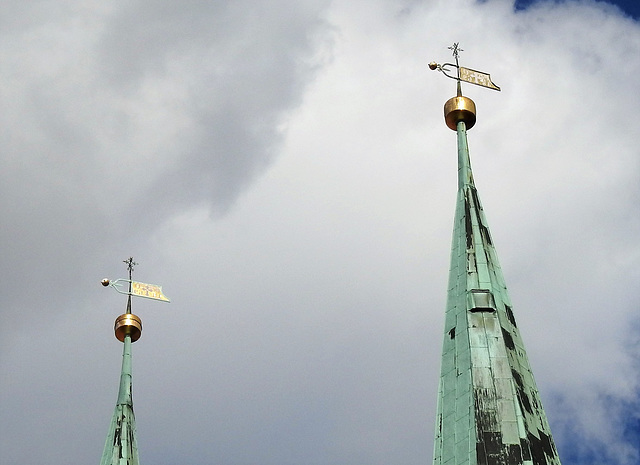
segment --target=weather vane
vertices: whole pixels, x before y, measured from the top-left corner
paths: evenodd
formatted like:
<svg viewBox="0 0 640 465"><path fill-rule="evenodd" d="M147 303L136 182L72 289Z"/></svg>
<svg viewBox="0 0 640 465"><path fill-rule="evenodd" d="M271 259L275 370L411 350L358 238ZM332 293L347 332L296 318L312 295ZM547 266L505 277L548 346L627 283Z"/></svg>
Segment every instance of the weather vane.
<svg viewBox="0 0 640 465"><path fill-rule="evenodd" d="M480 86L499 91L502 89L493 83L489 74L483 72L460 66L459 63L459 54L464 50L459 47L459 43L457 42L447 48L452 51L453 56L455 59L455 63L449 63L439 64L435 62L428 63L431 70L437 70L441 72L447 77L456 80L458 84L458 95L461 95L460 81L463 81ZM456 76L449 74L455 71L450 68L455 68Z"/></svg>
<svg viewBox="0 0 640 465"><path fill-rule="evenodd" d="M162 293L162 286L134 281L132 279L132 272L135 266L139 264L134 261L133 257L129 257L128 259L123 261L127 266L127 268L129 275L129 279L120 278L114 281L110 281L110 279L106 278L102 280L102 285L106 287L110 286L118 292L129 296L129 300L128 304L127 313L130 313L131 308L130 307L131 295L166 302L170 302L169 298ZM128 283L128 292L121 289L124 283Z"/></svg>

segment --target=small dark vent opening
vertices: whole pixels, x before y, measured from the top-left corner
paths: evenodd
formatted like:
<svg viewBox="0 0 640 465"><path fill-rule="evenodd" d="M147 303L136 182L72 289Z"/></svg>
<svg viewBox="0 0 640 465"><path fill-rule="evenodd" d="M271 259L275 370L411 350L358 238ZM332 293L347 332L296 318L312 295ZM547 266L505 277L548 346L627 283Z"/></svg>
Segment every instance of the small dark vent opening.
<svg viewBox="0 0 640 465"><path fill-rule="evenodd" d="M511 324L515 327L517 327L514 315L510 306L506 305L505 304L506 314L508 319Z"/></svg>

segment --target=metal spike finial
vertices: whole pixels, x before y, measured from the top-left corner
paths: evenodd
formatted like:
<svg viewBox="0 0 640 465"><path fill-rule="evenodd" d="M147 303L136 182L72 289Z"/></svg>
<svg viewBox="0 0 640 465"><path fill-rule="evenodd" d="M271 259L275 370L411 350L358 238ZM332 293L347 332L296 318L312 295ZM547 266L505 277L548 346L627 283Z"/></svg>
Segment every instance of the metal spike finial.
<svg viewBox="0 0 640 465"><path fill-rule="evenodd" d="M128 259L122 261L127 265L127 269L129 272L129 279L131 279L131 274L134 269L134 266L136 266L140 263L135 262L133 257L129 257Z"/></svg>
<svg viewBox="0 0 640 465"><path fill-rule="evenodd" d="M458 60L459 54L460 52L465 51L459 47L459 42L455 42L452 46L448 47L449 50L452 50L452 53L455 59Z"/></svg>
<svg viewBox="0 0 640 465"><path fill-rule="evenodd" d="M134 261L133 257L130 257L122 262L127 265L127 267L129 274L129 285L128 298L126 314L131 314L131 304L132 282L132 272L135 266L139 264Z"/></svg>

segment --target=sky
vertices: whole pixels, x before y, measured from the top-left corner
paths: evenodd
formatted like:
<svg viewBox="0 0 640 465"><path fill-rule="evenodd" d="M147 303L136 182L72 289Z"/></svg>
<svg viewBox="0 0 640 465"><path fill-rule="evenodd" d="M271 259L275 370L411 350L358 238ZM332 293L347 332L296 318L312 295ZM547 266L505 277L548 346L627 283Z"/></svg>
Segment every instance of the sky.
<svg viewBox="0 0 640 465"><path fill-rule="evenodd" d="M1 210L0 449L5 463L99 463L117 394L122 347L113 334L113 321L126 309L126 297L100 285L102 278L126 278L125 258L135 257L134 280L162 285L171 304L136 298L132 310L143 319L143 337L133 345L134 400L141 464L299 465L423 464L431 461L456 181L456 136L444 124L442 106L455 92L455 83L427 66L430 61L451 62L450 44L461 43L461 65L491 73L501 92L463 84L463 93L475 100L479 120L468 136L475 179L501 262L522 335L563 464L640 464L640 160L633 111L640 107L640 25L634 2L473 0L366 0L182 1L42 0L5 3L0 13L0 206Z"/></svg>
<svg viewBox="0 0 640 465"><path fill-rule="evenodd" d="M616 1L598 2L602 7L604 3L616 6L621 13L636 20L640 19L640 4L635 0L620 0ZM514 4L516 11L526 10L538 4L550 3L538 0L516 0ZM556 3L565 3L566 1L556 1ZM595 2L585 2L593 4ZM579 3L585 3L584 1Z"/></svg>

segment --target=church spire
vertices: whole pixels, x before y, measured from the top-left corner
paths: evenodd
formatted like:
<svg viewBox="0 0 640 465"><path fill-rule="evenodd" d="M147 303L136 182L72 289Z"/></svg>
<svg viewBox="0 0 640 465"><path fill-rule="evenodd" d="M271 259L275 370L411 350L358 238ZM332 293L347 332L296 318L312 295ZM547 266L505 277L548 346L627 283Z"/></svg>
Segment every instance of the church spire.
<svg viewBox="0 0 640 465"><path fill-rule="evenodd" d="M132 256L125 261L129 274L129 287L126 313L117 318L114 327L116 338L123 343L123 355L119 391L116 405L106 440L100 465L138 465L139 463L132 395L132 364L131 349L132 343L140 339L142 328L141 318L131 313L131 305L132 273L135 263ZM101 282L106 286L110 285L110 280L106 279Z"/></svg>
<svg viewBox="0 0 640 465"><path fill-rule="evenodd" d="M131 351L132 343L137 341L141 337L142 325L141 319L132 313L131 308L132 295L170 303L170 299L165 296L161 286L139 282L132 280L132 272L136 264L131 256L123 262L127 265L129 279L119 279L112 281L106 278L101 281L104 287L110 286L120 293L128 295L126 312L116 318L114 329L116 338L123 343L123 355L119 391L116 405L106 440L100 465L139 465L135 420L132 395L132 360ZM124 283L128 284L128 291L120 290Z"/></svg>
<svg viewBox="0 0 640 465"><path fill-rule="evenodd" d="M561 465L514 315L502 272L472 174L466 133L476 122L475 102L462 95L460 82L464 81L498 90L488 74L458 66L459 47L456 43L451 48L457 63L440 65L430 62L430 69L442 71L446 76L457 80L457 96L446 102L444 112L446 125L457 133L458 151L458 187L451 256L434 448L434 465ZM448 75L454 67L457 76Z"/></svg>

